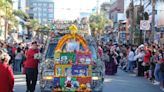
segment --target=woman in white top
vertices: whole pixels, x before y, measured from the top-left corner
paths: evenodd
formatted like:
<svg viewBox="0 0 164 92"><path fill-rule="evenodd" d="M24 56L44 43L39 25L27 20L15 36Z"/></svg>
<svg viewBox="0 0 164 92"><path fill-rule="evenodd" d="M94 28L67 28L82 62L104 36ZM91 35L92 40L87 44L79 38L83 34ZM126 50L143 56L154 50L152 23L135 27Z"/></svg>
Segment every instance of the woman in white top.
<svg viewBox="0 0 164 92"><path fill-rule="evenodd" d="M20 72L21 72L21 65L23 58L23 53L19 47L16 52L15 61L15 71Z"/></svg>
<svg viewBox="0 0 164 92"><path fill-rule="evenodd" d="M135 54L134 53L133 48L130 48L130 50L128 54L128 64L127 71L128 71L132 72L133 70L134 62L134 58Z"/></svg>
<svg viewBox="0 0 164 92"><path fill-rule="evenodd" d="M135 58L134 56L134 60L138 61L137 62L137 67L138 71L137 76L144 76L144 68L142 64L143 63L144 53L145 55L144 51L144 47L142 46L141 48L140 45L138 49L137 47Z"/></svg>

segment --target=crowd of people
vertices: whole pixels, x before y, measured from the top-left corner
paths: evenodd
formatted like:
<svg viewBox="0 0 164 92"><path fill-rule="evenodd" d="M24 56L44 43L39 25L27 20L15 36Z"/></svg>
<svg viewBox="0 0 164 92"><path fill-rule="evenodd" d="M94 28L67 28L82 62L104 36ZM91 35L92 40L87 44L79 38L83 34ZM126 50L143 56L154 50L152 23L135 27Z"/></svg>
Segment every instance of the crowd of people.
<svg viewBox="0 0 164 92"><path fill-rule="evenodd" d="M124 44L120 45L116 44L113 44L111 39L111 41L105 44L103 42L99 42L98 45L98 54L99 56L105 64L105 74L108 75L115 75L117 72L117 67L118 67L125 71L125 72L134 73L137 75L135 76L142 76L148 79L155 85L160 85L161 90L164 91L164 44L162 45L157 44L153 43L150 44L146 43L139 45L140 46L134 45L128 45Z"/></svg>
<svg viewBox="0 0 164 92"><path fill-rule="evenodd" d="M35 91L36 81L37 83L38 67L39 61L41 57L41 53L43 52L43 45L39 45L36 41L33 41L33 42L29 44L25 43L12 43L0 42L0 86L0 92L13 92L14 82L14 73L17 74L23 73L26 75L27 91L25 92L33 92Z"/></svg>
<svg viewBox="0 0 164 92"><path fill-rule="evenodd" d="M105 64L105 74L108 75L115 75L117 72L118 67L125 71L126 72L132 73L136 73L136 76L142 76L150 80L155 85L159 85L162 91L164 91L164 44L160 46L159 45L159 44L152 43L150 44L146 43L138 46L136 45L129 45L123 44L121 45L117 44L113 44L112 40L111 40L107 43L99 42L98 45L98 55L100 58ZM13 92L14 83L14 79L13 70L14 72L15 73L22 73L22 72L26 75L27 91L25 92L34 92L37 79L38 71L38 65L41 55L39 54L43 52L43 46L39 46L37 42L35 41L29 44L25 43L17 43L11 44L3 42L0 42L0 85L4 85L0 87L0 92Z"/></svg>

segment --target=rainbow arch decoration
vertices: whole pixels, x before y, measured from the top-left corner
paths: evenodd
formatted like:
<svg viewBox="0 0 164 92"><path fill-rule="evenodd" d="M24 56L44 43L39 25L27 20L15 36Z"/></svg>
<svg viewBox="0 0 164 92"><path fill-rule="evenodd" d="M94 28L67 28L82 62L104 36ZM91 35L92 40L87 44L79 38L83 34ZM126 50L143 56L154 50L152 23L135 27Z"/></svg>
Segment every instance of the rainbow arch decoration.
<svg viewBox="0 0 164 92"><path fill-rule="evenodd" d="M61 38L58 43L55 50L58 51L62 51L62 49L65 44L68 40L73 39L77 40L82 46L84 49L85 50L89 50L88 47L88 45L85 39L81 36L77 34L73 35L75 34L67 34Z"/></svg>

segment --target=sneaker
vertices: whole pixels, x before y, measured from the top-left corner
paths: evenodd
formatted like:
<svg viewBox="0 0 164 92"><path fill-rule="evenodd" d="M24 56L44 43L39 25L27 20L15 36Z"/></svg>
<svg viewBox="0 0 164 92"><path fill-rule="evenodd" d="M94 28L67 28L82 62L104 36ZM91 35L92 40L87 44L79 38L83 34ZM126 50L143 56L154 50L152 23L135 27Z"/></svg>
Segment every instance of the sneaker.
<svg viewBox="0 0 164 92"><path fill-rule="evenodd" d="M161 82L154 81L153 85L159 85L160 83Z"/></svg>

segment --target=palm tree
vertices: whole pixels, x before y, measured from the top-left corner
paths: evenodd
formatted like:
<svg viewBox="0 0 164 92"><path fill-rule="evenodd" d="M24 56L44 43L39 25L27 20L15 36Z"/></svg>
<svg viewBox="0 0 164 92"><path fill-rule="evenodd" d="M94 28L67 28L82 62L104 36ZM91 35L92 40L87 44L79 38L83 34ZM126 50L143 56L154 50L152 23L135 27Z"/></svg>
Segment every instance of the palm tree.
<svg viewBox="0 0 164 92"><path fill-rule="evenodd" d="M13 13L14 15L20 17L20 18L25 20L29 19L29 15L23 11L21 10L14 10Z"/></svg>
<svg viewBox="0 0 164 92"><path fill-rule="evenodd" d="M14 17L12 13L12 0L0 0L0 12L4 13L0 15L3 17L1 17L4 21L5 19L5 24L4 29L5 27L5 34L4 32L5 40L8 33L8 30L11 30L12 26L11 28L11 25L16 23L11 23L16 21L12 21L14 20Z"/></svg>
<svg viewBox="0 0 164 92"><path fill-rule="evenodd" d="M27 28L28 35L29 34L32 32L34 32L38 33L39 31L40 25L37 19L28 19L26 24L25 25Z"/></svg>
<svg viewBox="0 0 164 92"><path fill-rule="evenodd" d="M38 31L40 26L40 25L37 19L30 19L26 20L29 22L26 24L27 27L33 31Z"/></svg>
<svg viewBox="0 0 164 92"><path fill-rule="evenodd" d="M112 26L112 21L106 18L104 15L100 14L98 15L91 15L89 19L90 25L90 27L92 31L92 33L95 32L101 35L103 32L105 26L108 25Z"/></svg>

